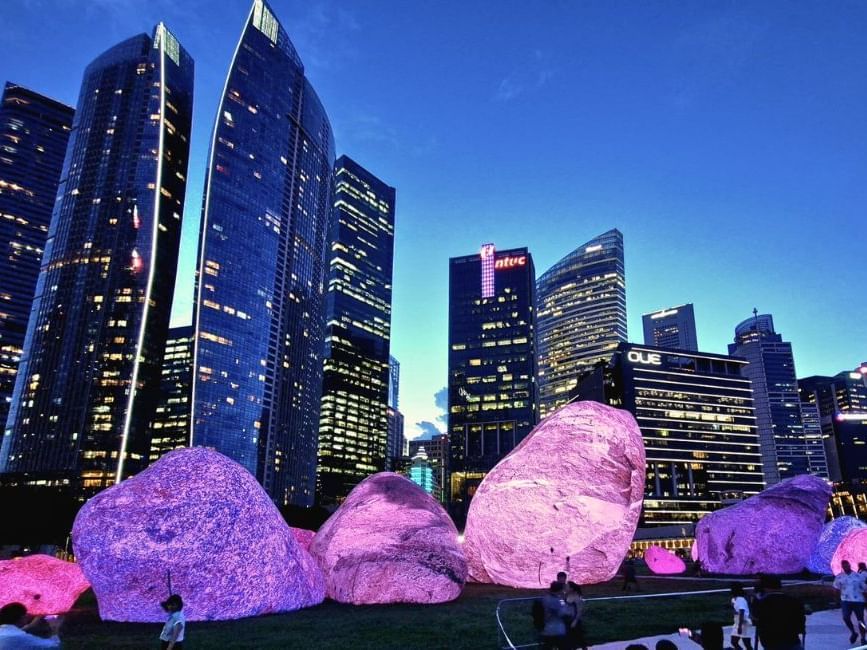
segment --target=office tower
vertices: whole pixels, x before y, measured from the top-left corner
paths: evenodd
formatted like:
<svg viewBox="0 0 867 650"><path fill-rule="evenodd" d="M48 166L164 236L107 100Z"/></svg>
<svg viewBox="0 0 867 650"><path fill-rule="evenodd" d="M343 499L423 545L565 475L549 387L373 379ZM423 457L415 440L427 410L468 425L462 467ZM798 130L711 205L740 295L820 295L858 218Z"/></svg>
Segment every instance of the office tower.
<svg viewBox="0 0 867 650"><path fill-rule="evenodd" d="M6 471L25 475L24 482L69 486L82 497L135 473L147 464L149 449L148 431L158 397L161 366L173 296L186 182L193 93L193 61L163 24L158 24L151 37L142 34L126 40L97 57L85 71L37 287L3 445Z"/></svg>
<svg viewBox="0 0 867 650"><path fill-rule="evenodd" d="M0 258L0 347L0 427L5 425L11 399L44 248L74 114L72 108L16 84L6 82L0 107L0 243L4 251Z"/></svg>
<svg viewBox="0 0 867 650"><path fill-rule="evenodd" d="M439 501L444 503L447 497L445 488L448 475L449 449L449 439L448 434L435 434L429 439L420 439L410 440L408 444L408 454L410 458L414 457L423 446L432 467L435 477L435 486L433 496Z"/></svg>
<svg viewBox="0 0 867 650"><path fill-rule="evenodd" d="M825 449L829 474L832 481L850 483L867 479L867 362L854 370L841 372L834 377L814 376L798 380L801 401L817 408Z"/></svg>
<svg viewBox="0 0 867 650"><path fill-rule="evenodd" d="M485 474L528 434L537 421L534 336L535 330L534 298L535 276L532 258L526 248L497 251L493 244L484 244L479 254L451 258L449 274L448 430L450 446L450 501L453 514L459 522L465 517L469 501Z"/></svg>
<svg viewBox="0 0 867 650"><path fill-rule="evenodd" d="M660 310L643 315L644 344L672 349L698 352L698 347L693 304L690 303Z"/></svg>
<svg viewBox="0 0 867 650"><path fill-rule="evenodd" d="M321 390L324 307L324 275L334 153L332 131L325 112L283 27L265 2L254 0L228 72L214 127L204 193L194 314L193 445L212 447L249 469L277 504L312 505L315 491L315 467Z"/></svg>
<svg viewBox="0 0 867 650"><path fill-rule="evenodd" d="M642 520L644 526L671 525L697 521L705 514L733 501L756 494L765 487L750 381L742 372L746 361L717 354L681 351L622 343L608 366L599 366L585 375L573 394L574 398L594 400L627 410L635 416L645 443L647 466L646 489Z"/></svg>
<svg viewBox="0 0 867 650"><path fill-rule="evenodd" d="M821 418L818 407L815 403L800 400L799 396L800 411L804 428L804 437L807 453L808 473L825 478L830 480L830 474L822 431Z"/></svg>
<svg viewBox="0 0 867 650"><path fill-rule="evenodd" d="M436 481L436 475L432 465L423 447L420 447L416 454L412 457L409 472L409 479L414 483L418 485L427 493L433 495L437 488Z"/></svg>
<svg viewBox="0 0 867 650"><path fill-rule="evenodd" d="M192 373L193 326L183 326L169 329L161 371L160 396L151 427L150 459L151 463L172 450L190 446L190 425L191 405L190 400Z"/></svg>
<svg viewBox="0 0 867 650"><path fill-rule="evenodd" d="M388 405L395 410L399 409L399 391L400 365L399 361L394 357L390 355L389 358L389 373L388 396Z"/></svg>
<svg viewBox="0 0 867 650"><path fill-rule="evenodd" d="M391 304L395 207L395 190L346 156L341 156L335 166L335 179L327 296L323 388L320 419L317 479L318 498L322 504L340 503L363 478L388 468L388 409L389 405Z"/></svg>
<svg viewBox="0 0 867 650"><path fill-rule="evenodd" d="M387 406L387 433L386 456L386 468L390 471L394 471L400 458L404 456L405 439L404 428L405 427L403 414L391 406Z"/></svg>
<svg viewBox="0 0 867 650"><path fill-rule="evenodd" d="M582 245L560 260L539 278L536 285L538 376L540 414L542 419L567 402L569 393L577 384L579 376L596 364L608 361L619 343L626 341L627 333L623 236L618 230L613 229Z"/></svg>
<svg viewBox="0 0 867 650"><path fill-rule="evenodd" d="M792 476L810 473L810 456L819 451L814 438L807 440L801 410L794 361L791 344L782 340L782 336L775 332L772 315L756 313L752 317L740 323L735 329L735 342L727 347L731 355L741 357L749 362L742 373L752 381L756 420L761 447L763 471L766 483L770 485Z"/></svg>

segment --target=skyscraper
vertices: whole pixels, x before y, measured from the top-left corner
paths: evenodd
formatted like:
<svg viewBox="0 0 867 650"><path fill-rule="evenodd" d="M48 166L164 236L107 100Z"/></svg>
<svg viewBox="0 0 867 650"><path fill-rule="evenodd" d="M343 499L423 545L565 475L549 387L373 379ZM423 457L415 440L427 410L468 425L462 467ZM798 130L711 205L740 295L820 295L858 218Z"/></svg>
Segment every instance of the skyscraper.
<svg viewBox="0 0 867 650"><path fill-rule="evenodd" d="M203 201L194 310L193 444L212 448L234 459L254 474L275 502L309 506L313 503L322 367L324 273L334 151L333 134L324 109L304 73L303 65L286 33L266 2L254 0L230 66L213 130Z"/></svg>
<svg viewBox="0 0 867 650"><path fill-rule="evenodd" d="M13 83L6 83L0 107L0 243L4 251L0 258L0 298L4 307L0 311L0 428L5 424L11 399L44 248L74 114L72 108Z"/></svg>
<svg viewBox="0 0 867 650"><path fill-rule="evenodd" d="M163 24L158 24L150 38L145 33L123 41L96 58L85 71L57 199L53 213L3 445L6 471L25 474L31 480L71 486L89 492L103 488L143 468L149 453L148 431L158 396L161 365L172 302L186 185L193 90L193 61Z"/></svg>
<svg viewBox="0 0 867 650"><path fill-rule="evenodd" d="M395 357L390 355L389 358L389 373L388 396L388 405L395 410L399 410L399 392L400 370L400 363Z"/></svg>
<svg viewBox="0 0 867 650"><path fill-rule="evenodd" d="M437 491L436 474L432 465L423 447L420 447L411 460L411 465L409 469L409 479L414 483L418 485L427 493L433 495Z"/></svg>
<svg viewBox="0 0 867 650"><path fill-rule="evenodd" d="M623 235L618 230L613 229L587 242L560 260L539 278L536 284L538 368L540 413L543 418L567 402L570 392L577 384L579 376L596 364L608 361L619 343L627 340L627 329Z"/></svg>
<svg viewBox="0 0 867 650"><path fill-rule="evenodd" d="M745 358L749 363L742 372L751 380L756 413L756 420L761 447L763 471L767 485L796 475L809 473L811 468L810 455L822 454L822 449L815 437L807 438L800 405L795 367L791 344L782 340L782 336L774 331L773 316L756 312L754 316L743 321L735 329L735 343L728 345L730 355Z"/></svg>
<svg viewBox="0 0 867 650"><path fill-rule="evenodd" d="M319 498L323 504L339 502L365 477L388 468L388 417L390 373L389 361L395 204L395 191L347 156L341 156L335 166L335 180L327 298L323 388L319 430L319 448L317 474Z"/></svg>
<svg viewBox="0 0 867 650"><path fill-rule="evenodd" d="M150 444L150 461L153 462L172 450L190 445L190 432L192 364L193 332L192 326L170 328L166 342L160 381L160 395L151 427Z"/></svg>
<svg viewBox="0 0 867 650"><path fill-rule="evenodd" d="M693 305L689 303L682 305L660 310L643 315L644 344L649 345L688 351L698 351L695 319Z"/></svg>
<svg viewBox="0 0 867 650"><path fill-rule="evenodd" d="M448 429L450 448L450 500L453 513L459 522L465 516L469 501L485 474L528 434L537 421L537 401L535 379L535 321L534 306L535 274L532 258L526 248L497 251L493 244L484 244L479 254L450 258L449 288Z"/></svg>

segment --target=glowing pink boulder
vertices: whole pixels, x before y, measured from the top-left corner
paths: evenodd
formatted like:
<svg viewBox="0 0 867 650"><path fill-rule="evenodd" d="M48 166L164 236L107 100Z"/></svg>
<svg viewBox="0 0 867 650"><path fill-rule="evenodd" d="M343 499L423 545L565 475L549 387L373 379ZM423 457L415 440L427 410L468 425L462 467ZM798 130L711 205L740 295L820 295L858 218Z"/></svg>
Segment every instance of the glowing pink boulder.
<svg viewBox="0 0 867 650"><path fill-rule="evenodd" d="M863 522L856 518L847 516L834 519L826 524L812 553L807 567L812 573L827 574L831 572L831 561L835 552L842 541L850 532L867 527ZM856 563L852 568L858 568Z"/></svg>
<svg viewBox="0 0 867 650"><path fill-rule="evenodd" d="M858 528L850 531L841 541L839 545L834 552L830 563L831 567L831 572L835 575L839 574L842 570L841 564L843 560L848 560L853 570L857 570L857 566L859 562L867 562L867 528Z"/></svg>
<svg viewBox="0 0 867 650"><path fill-rule="evenodd" d="M29 613L35 615L61 614L70 610L77 599L90 585L77 564L60 560L49 555L33 555L0 562L0 607L13 602L19 602L26 606Z"/></svg>
<svg viewBox="0 0 867 650"><path fill-rule="evenodd" d="M358 604L411 603L439 603L453 600L459 596L465 582L467 569L455 526L440 504L418 486L402 476L387 471L369 477L355 487L340 507L317 532L310 549L324 571L328 596L340 602Z"/></svg>
<svg viewBox="0 0 867 650"><path fill-rule="evenodd" d="M158 604L172 591L183 596L187 620L223 620L298 609L320 603L324 598L324 580L313 558L299 546L273 502L245 468L217 452L201 448L172 451L138 475L104 491L89 500L77 515L73 529L73 547L86 577L91 581L98 602L100 615L105 620L145 622L163 621L166 616Z"/></svg>
<svg viewBox="0 0 867 650"><path fill-rule="evenodd" d="M704 516L696 527L696 544L699 558L705 570L716 573L747 575L759 573L780 574L796 573L804 570L823 528L832 488L828 482L815 476L801 475L781 482L748 499Z"/></svg>
<svg viewBox="0 0 867 650"><path fill-rule="evenodd" d="M304 549L309 551L309 548L316 533L311 530L293 527L290 527L293 536L298 544Z"/></svg>
<svg viewBox="0 0 867 650"><path fill-rule="evenodd" d="M639 519L644 492L645 454L641 433L632 414L591 401L568 404L537 425L529 435L487 474L471 500L466 526L464 548L473 580L523 588L545 588L560 570L568 572L570 579L583 584L606 581L614 576L628 550Z"/></svg>
<svg viewBox="0 0 867 650"><path fill-rule="evenodd" d="M656 574L668 575L684 573L686 570L686 566L683 560L673 553L659 546L653 545L646 550L644 556L645 561L650 571Z"/></svg>

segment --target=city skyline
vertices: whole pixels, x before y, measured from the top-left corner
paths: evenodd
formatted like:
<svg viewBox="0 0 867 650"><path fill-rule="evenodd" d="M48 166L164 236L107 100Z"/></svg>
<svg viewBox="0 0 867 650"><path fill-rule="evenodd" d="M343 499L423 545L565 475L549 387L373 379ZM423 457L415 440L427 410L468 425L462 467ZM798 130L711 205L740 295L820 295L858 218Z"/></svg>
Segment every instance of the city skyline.
<svg viewBox="0 0 867 650"><path fill-rule="evenodd" d="M391 5L391 11L364 11L364 5L273 3L296 44L334 124L340 150L364 162L398 188L403 212L396 236L393 354L403 363L401 395L410 438L418 421L438 422L434 394L447 383L447 260L491 240L501 249L527 245L540 271L597 233L617 226L625 235L630 339L638 341L641 314L670 304L695 303L702 349L724 353L733 326L754 307L772 314L794 348L799 375L833 375L865 360L867 306L855 299L867 276L858 245L867 235L859 210L865 199L865 134L856 117L865 100L861 68L848 62L866 59L855 36L867 22L865 9L852 6L834 16L803 5L776 16L772 6L734 8L720 4L675 11L630 6L620 21L617 8L547 6L534 12L512 4L500 28L486 33L484 8L463 8L457 25L447 9L427 9L424 33L410 21L422 10ZM72 105L84 64L113 43L164 19L196 60L198 77L182 254L172 325L189 322L196 243L208 141L223 78L248 1L228 3L219 20L205 16L207 3L191 2L180 8L163 2L122 12L105 6L79 13L67 3L0 9L6 25L4 78ZM517 124L548 122L530 146L501 136ZM435 61L421 51L440 27L447 36ZM441 81L440 69L453 69L461 61L461 78ZM394 79L411 79L410 70L431 71L420 82L397 84ZM31 37L45 28L59 35L47 43ZM463 99L438 104L430 95L444 92ZM328 56L360 59L351 66L336 65ZM500 174L483 167L489 160L499 160ZM692 56L675 74L667 65ZM437 121L421 104L437 104ZM340 43L329 53L327 33ZM658 30L641 35L649 19ZM842 271L848 282L831 282Z"/></svg>

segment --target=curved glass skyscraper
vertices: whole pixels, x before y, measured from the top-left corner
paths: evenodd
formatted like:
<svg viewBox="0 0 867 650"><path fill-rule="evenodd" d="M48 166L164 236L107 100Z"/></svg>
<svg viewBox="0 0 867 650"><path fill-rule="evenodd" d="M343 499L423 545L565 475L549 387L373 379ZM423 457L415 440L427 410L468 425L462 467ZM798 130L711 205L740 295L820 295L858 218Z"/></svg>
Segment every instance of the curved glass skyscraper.
<svg viewBox="0 0 867 650"><path fill-rule="evenodd" d="M193 93L193 62L174 37L161 23L150 37L143 33L116 45L91 62L85 72L37 286L0 458L6 472L22 473L22 481L67 485L89 492L103 488L145 466L149 444L147 431L159 393L160 371L172 302L186 183Z"/></svg>
<svg viewBox="0 0 867 650"><path fill-rule="evenodd" d="M265 1L254 0L229 69L212 137L202 213L194 320L193 444L214 448L240 463L253 473L277 503L313 504L317 438L322 376L323 308L323 278L334 149L332 132L325 111L304 74L304 68L288 36Z"/></svg>
<svg viewBox="0 0 867 650"><path fill-rule="evenodd" d="M541 417L545 417L570 400L570 391L576 387L579 376L597 363L609 361L618 344L627 340L627 331L623 235L616 229L612 229L582 245L560 260L539 278L536 285L538 374Z"/></svg>

